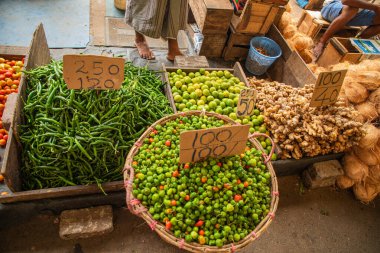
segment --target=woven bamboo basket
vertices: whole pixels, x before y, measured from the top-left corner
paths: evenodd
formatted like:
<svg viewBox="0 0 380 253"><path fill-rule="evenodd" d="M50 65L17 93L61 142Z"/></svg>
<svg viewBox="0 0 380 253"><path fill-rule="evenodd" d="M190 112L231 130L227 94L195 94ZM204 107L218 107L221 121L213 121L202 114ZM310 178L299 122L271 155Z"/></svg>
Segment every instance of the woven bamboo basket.
<svg viewBox="0 0 380 253"><path fill-rule="evenodd" d="M276 175L270 160L274 150L274 144L272 140L272 150L269 156L263 155L264 161L271 175L271 191L272 195L270 209L268 214L255 228L251 233L241 240L233 244L228 244L221 247L203 245L196 243L187 243L184 239L176 238L173 233L165 228L165 225L159 222L155 221L147 209L141 204L139 200L134 197L132 191L133 191L132 186L134 178L134 170L132 166L133 158L138 151L146 137L150 135L156 125L163 125L167 122L174 120L181 116L203 115L210 116L220 119L231 125L237 125L239 124L226 116L214 113L202 111L189 111L170 115L159 120L146 130L133 146L128 154L123 171L124 177L124 182L126 190L126 200L128 208L132 213L144 219L153 231L156 231L163 240L180 248L192 252L213 252L217 253L228 252L234 252L243 248L255 240L268 228L274 217L278 206L279 198L278 185ZM263 151L263 148L255 138L261 136L269 137L264 134L254 134L249 136L248 140L252 143L255 148Z"/></svg>

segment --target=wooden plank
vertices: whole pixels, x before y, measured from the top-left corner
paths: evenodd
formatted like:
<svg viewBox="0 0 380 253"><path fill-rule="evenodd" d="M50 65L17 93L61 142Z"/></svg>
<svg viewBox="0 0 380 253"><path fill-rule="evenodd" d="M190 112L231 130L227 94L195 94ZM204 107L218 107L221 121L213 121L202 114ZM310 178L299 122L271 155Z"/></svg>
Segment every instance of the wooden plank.
<svg viewBox="0 0 380 253"><path fill-rule="evenodd" d="M0 46L0 55L7 55L11 54L12 55L20 55L24 56L26 55L29 48L28 47L12 46Z"/></svg>
<svg viewBox="0 0 380 253"><path fill-rule="evenodd" d="M243 70L239 62L236 62L233 68L233 74L237 77L244 83L245 83L246 86L249 86L249 83Z"/></svg>
<svg viewBox="0 0 380 253"><path fill-rule="evenodd" d="M20 172L19 170L21 163L20 164L21 159L20 155L21 153L16 140L15 139L12 128L9 129L8 135L8 139L5 150L3 158L1 170L1 174L5 176L5 182L9 189L13 192L21 190L21 185Z"/></svg>
<svg viewBox="0 0 380 253"><path fill-rule="evenodd" d="M189 0L189 5L192 12L195 20L199 28L203 34L222 34L227 33L228 28L233 14L233 8L228 0Z"/></svg>
<svg viewBox="0 0 380 253"><path fill-rule="evenodd" d="M174 60L174 66L181 68L185 67L202 68L208 68L209 66L209 64L206 57L204 56L176 56Z"/></svg>
<svg viewBox="0 0 380 253"><path fill-rule="evenodd" d="M270 3L249 2L245 6L241 15L239 16L235 15L232 17L231 24L234 29L239 33L256 34L265 34L269 29L272 24L278 22L282 14L285 9Z"/></svg>
<svg viewBox="0 0 380 253"><path fill-rule="evenodd" d="M82 186L72 186L52 188L45 189L24 191L20 192L16 192L5 195L0 196L0 203L8 203L25 201L29 201L45 199L53 198L66 197L71 197L80 195L97 194L103 194L99 187L93 183L92 185ZM105 192L110 192L123 191L125 190L123 181L116 181L102 184L102 187Z"/></svg>
<svg viewBox="0 0 380 253"><path fill-rule="evenodd" d="M100 46L105 45L105 27L106 5L106 1L102 0L90 0L90 35L92 39L90 39L90 44Z"/></svg>
<svg viewBox="0 0 380 253"><path fill-rule="evenodd" d="M247 57L249 49L248 47L234 46L230 47L232 48L228 48L226 47L223 53L223 57L225 61L229 61L234 60L240 61L245 59Z"/></svg>
<svg viewBox="0 0 380 253"><path fill-rule="evenodd" d="M273 23L275 18L279 11L279 8L275 6L273 6L270 10L268 15L267 15L265 20L261 28L260 33L262 34L266 34L268 31L270 27Z"/></svg>
<svg viewBox="0 0 380 253"><path fill-rule="evenodd" d="M287 41L282 35L281 33L275 25L272 25L267 35L267 37L268 37L275 41L280 47L282 51L282 58L283 56L285 60L288 60L293 51L291 47L289 45Z"/></svg>
<svg viewBox="0 0 380 253"><path fill-rule="evenodd" d="M231 72L232 74L236 76L243 82L248 86L248 82L246 78L243 70L239 62L236 62L234 66L234 68L205 68L205 70L210 72L212 71L227 70ZM169 83L169 79L167 73L178 71L176 70L179 68L175 67L171 67L165 66L163 63L163 71L166 72L167 72L164 78L166 83ZM181 70L186 73L199 71L199 68L182 68Z"/></svg>
<svg viewBox="0 0 380 253"><path fill-rule="evenodd" d="M227 35L225 34L215 34L213 35L204 35L204 39L203 40L201 49L198 55L202 55L208 57L221 57L227 40Z"/></svg>
<svg viewBox="0 0 380 253"><path fill-rule="evenodd" d="M284 69L284 79L285 81L285 77L289 74L286 73L290 72L294 73L294 75L296 79L296 83L289 83L289 85L291 85L295 87L302 87L306 84L313 84L317 81L315 76L300 56L297 51L293 51L291 55L288 60L287 60L285 65L288 69Z"/></svg>

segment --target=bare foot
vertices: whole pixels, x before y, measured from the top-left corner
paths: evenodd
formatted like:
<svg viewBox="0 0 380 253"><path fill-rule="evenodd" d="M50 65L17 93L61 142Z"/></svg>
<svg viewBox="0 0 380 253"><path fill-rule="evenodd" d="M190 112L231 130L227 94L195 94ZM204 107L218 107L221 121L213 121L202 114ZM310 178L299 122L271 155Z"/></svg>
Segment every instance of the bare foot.
<svg viewBox="0 0 380 253"><path fill-rule="evenodd" d="M176 55L177 56L183 55L180 50L178 44L177 40L173 39L168 39L168 50L167 59L170 61L174 61Z"/></svg>
<svg viewBox="0 0 380 253"><path fill-rule="evenodd" d="M178 51L172 52L168 52L167 59L170 61L174 61L176 55L177 56L183 55L178 49Z"/></svg>
<svg viewBox="0 0 380 253"><path fill-rule="evenodd" d="M140 57L148 60L152 60L156 58L155 57L153 53L150 49L146 41L139 42L135 41L135 46L137 47Z"/></svg>

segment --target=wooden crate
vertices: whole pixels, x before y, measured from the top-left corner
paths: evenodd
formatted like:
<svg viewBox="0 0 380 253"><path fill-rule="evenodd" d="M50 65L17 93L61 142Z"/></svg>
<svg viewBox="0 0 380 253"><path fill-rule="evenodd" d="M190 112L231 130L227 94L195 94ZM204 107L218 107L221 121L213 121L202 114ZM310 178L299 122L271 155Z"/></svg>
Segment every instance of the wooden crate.
<svg viewBox="0 0 380 253"><path fill-rule="evenodd" d="M239 62L236 62L233 68L203 68L206 70L211 72L212 71L227 70L229 71L238 78L241 82L245 83L246 86L249 86L249 83L241 66ZM168 92L168 96L169 100L174 102L171 87L169 82L169 78L168 73L174 72L177 71L178 67L169 67L162 64L163 69L163 73L162 78L165 83L165 88ZM192 68L184 67L186 68L181 68L182 71L186 73L199 71L199 68ZM174 112L177 113L177 109L174 105Z"/></svg>
<svg viewBox="0 0 380 253"><path fill-rule="evenodd" d="M240 61L246 58L249 50L250 39L251 40L253 36L249 34L238 33L233 27L234 26L230 26L229 35L228 34L228 39L225 49L224 47L223 56L224 60L228 61L235 60Z"/></svg>
<svg viewBox="0 0 380 253"><path fill-rule="evenodd" d="M298 22L297 26L299 31L307 35L313 39L316 39L322 29L327 29L330 24L330 23L322 18L320 11L316 11L304 10L302 15ZM354 33L358 33L361 29L361 27L353 26L348 26L344 28Z"/></svg>
<svg viewBox="0 0 380 253"><path fill-rule="evenodd" d="M272 26L267 36L273 40L281 47L282 53L281 57L275 61L275 63L269 68L267 72L271 79L275 81L281 82L294 87L302 87L306 84L312 84L316 82L316 77L303 60L297 52L292 50L284 38L279 31L276 26Z"/></svg>
<svg viewBox="0 0 380 253"><path fill-rule="evenodd" d="M223 34L203 34L203 40L201 48L199 52L199 55L212 58L218 58L222 57L223 51L224 48L227 40L227 33ZM194 38L195 34L195 33L191 26L189 25L188 24L187 30L189 34L190 38Z"/></svg>
<svg viewBox="0 0 380 253"><path fill-rule="evenodd" d="M230 0L189 0L189 6L195 20L199 28L203 34L226 34L233 14L233 7L229 1Z"/></svg>
<svg viewBox="0 0 380 253"><path fill-rule="evenodd" d="M317 63L319 66L326 67L342 62L347 61L351 63L357 63L366 57L354 47L351 43L349 38L343 38L333 37L330 41L319 58L317 59Z"/></svg>
<svg viewBox="0 0 380 253"><path fill-rule="evenodd" d="M255 34L259 34L263 35L267 33L270 28L272 24L277 24L285 10L284 6L279 6L275 4L260 2L247 2L241 15L233 15L231 23L235 31L240 33Z"/></svg>

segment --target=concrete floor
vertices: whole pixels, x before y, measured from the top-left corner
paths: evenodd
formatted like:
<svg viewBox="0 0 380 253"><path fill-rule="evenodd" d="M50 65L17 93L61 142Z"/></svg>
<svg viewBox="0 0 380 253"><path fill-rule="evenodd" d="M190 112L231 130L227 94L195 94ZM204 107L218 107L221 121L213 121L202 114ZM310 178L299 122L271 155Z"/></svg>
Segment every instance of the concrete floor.
<svg viewBox="0 0 380 253"><path fill-rule="evenodd" d="M365 205L354 199L352 192L337 190L333 188L323 188L305 192L299 185L298 176L279 178L280 202L274 221L264 235L240 252L269 252L273 253L298 252L380 252L380 197L369 205ZM130 214L128 210L122 207L114 208L114 231L108 235L86 239L65 241L59 238L59 220L57 215L36 212L31 206L25 205L21 207L7 208L0 210L0 252L68 252L78 253L117 252L139 253L148 252L184 252L166 243L139 218ZM114 200L120 205L124 202L123 194Z"/></svg>

